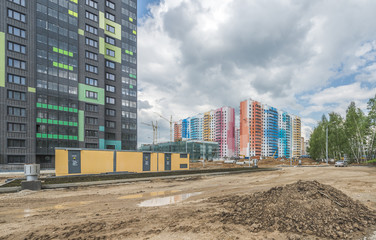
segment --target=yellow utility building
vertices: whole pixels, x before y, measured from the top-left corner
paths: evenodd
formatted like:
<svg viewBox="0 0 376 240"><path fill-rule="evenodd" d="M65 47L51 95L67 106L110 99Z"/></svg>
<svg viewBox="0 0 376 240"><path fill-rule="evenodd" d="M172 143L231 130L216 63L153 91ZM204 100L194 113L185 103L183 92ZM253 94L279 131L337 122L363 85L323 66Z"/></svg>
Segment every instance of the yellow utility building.
<svg viewBox="0 0 376 240"><path fill-rule="evenodd" d="M135 172L133 173L166 171L189 170L189 154L183 153L168 153L146 152L125 151L109 150L77 149L75 148L55 148L55 166L56 176L76 175L85 174L95 174L121 172Z"/></svg>

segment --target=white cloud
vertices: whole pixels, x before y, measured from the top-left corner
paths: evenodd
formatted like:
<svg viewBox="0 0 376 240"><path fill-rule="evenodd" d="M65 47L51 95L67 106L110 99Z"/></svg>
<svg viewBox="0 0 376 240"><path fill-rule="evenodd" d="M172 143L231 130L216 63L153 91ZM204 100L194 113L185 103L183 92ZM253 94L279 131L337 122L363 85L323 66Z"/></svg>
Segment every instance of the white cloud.
<svg viewBox="0 0 376 240"><path fill-rule="evenodd" d="M150 15L139 21L138 34L138 62L139 98L142 108L139 112L139 120L149 122L159 117L152 112L158 112L167 117L172 115L175 120L225 105L237 108L241 100L252 98L295 114L312 118L315 113L326 113L348 105L353 99L361 105L374 94L372 89L375 83L375 69L367 64L375 59L376 26L374 20L375 1L299 1L287 0L283 1L233 0L218 1L212 0L166 0L157 5L151 5ZM148 131L146 126L139 125L139 143L151 142L146 137ZM168 122L161 129L161 138L165 140L169 139ZM350 81L343 79L352 74L360 76ZM361 86L360 81L372 84Z"/></svg>

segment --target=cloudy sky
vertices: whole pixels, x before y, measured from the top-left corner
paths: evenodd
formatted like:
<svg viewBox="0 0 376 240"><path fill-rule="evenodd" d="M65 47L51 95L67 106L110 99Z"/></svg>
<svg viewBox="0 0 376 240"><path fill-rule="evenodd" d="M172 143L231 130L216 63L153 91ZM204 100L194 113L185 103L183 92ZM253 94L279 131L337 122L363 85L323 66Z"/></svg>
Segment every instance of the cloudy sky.
<svg viewBox="0 0 376 240"><path fill-rule="evenodd" d="M149 123L154 120L158 120L160 141L167 141L169 137L169 123L161 118L156 113L176 120L223 106L233 106L238 116L240 101L251 98L302 117L303 136L308 137L311 130L323 114L333 111L343 114L351 101L355 101L358 106L365 110L368 99L375 96L376 76L376 1L372 0L339 1L335 0L270 0L266 1L254 0L138 0L138 16L138 122L138 145L151 142L152 128L140 123Z"/></svg>

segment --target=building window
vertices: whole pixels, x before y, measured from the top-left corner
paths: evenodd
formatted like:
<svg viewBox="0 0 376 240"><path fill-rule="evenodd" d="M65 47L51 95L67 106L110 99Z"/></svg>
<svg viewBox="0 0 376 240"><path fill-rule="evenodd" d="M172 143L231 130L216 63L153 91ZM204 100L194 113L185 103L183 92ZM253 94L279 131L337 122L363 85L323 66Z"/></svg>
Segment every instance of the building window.
<svg viewBox="0 0 376 240"><path fill-rule="evenodd" d="M8 44L8 50L24 54L26 53L26 46L22 45L12 42L9 41Z"/></svg>
<svg viewBox="0 0 376 240"><path fill-rule="evenodd" d="M130 114L130 118L135 119L137 118L137 114L136 113L132 113L132 111Z"/></svg>
<svg viewBox="0 0 376 240"><path fill-rule="evenodd" d="M25 101L26 99L26 93L24 92L20 92L16 91L8 90L7 95L8 99L19 100Z"/></svg>
<svg viewBox="0 0 376 240"><path fill-rule="evenodd" d="M88 137L98 137L98 131L90 130L85 130L85 136Z"/></svg>
<svg viewBox="0 0 376 240"><path fill-rule="evenodd" d="M115 128L116 126L116 122L112 121L106 121L105 125L106 123L106 128Z"/></svg>
<svg viewBox="0 0 376 240"><path fill-rule="evenodd" d="M98 112L98 105L91 104L87 104L86 102L85 109L86 111L91 112Z"/></svg>
<svg viewBox="0 0 376 240"><path fill-rule="evenodd" d="M90 117L86 117L85 121L87 125L88 124L93 125L98 125L98 119L96 118Z"/></svg>
<svg viewBox="0 0 376 240"><path fill-rule="evenodd" d="M115 90L115 86L110 85L106 85L106 91L109 92L113 92L114 94Z"/></svg>
<svg viewBox="0 0 376 240"><path fill-rule="evenodd" d="M107 109L105 110L106 116L112 116L112 117L116 116L116 110L112 109L105 108Z"/></svg>
<svg viewBox="0 0 376 240"><path fill-rule="evenodd" d="M9 139L8 138L7 143L8 148L22 148L26 147L26 140L18 139Z"/></svg>
<svg viewBox="0 0 376 240"><path fill-rule="evenodd" d="M115 57L115 51L114 51L110 49L106 49L106 54L112 57Z"/></svg>
<svg viewBox="0 0 376 240"><path fill-rule="evenodd" d="M98 54L88 51L85 51L85 54L86 58L96 61L98 60Z"/></svg>
<svg viewBox="0 0 376 240"><path fill-rule="evenodd" d="M8 1L16 4L24 7L26 6L26 2L25 1L27 0L8 0Z"/></svg>
<svg viewBox="0 0 376 240"><path fill-rule="evenodd" d="M87 24L86 23L85 28L86 31L96 35L98 35L98 29L97 28Z"/></svg>
<svg viewBox="0 0 376 240"><path fill-rule="evenodd" d="M106 12L105 15L106 18L112 21L115 21L115 16L112 14L108 12Z"/></svg>
<svg viewBox="0 0 376 240"><path fill-rule="evenodd" d="M8 123L7 126L7 130L10 132L25 132L26 130L26 124L14 123Z"/></svg>
<svg viewBox="0 0 376 240"><path fill-rule="evenodd" d="M134 101L130 101L130 102L129 106L133 108L136 108L137 107L137 103Z"/></svg>
<svg viewBox="0 0 376 240"><path fill-rule="evenodd" d="M109 104L115 104L115 98L111 97L106 97L106 103Z"/></svg>
<svg viewBox="0 0 376 240"><path fill-rule="evenodd" d="M85 41L86 45L91 46L95 48L98 48L98 41L88 38L85 38Z"/></svg>
<svg viewBox="0 0 376 240"><path fill-rule="evenodd" d="M116 140L116 134L114 133L107 133L106 131L105 135L105 139L108 140Z"/></svg>
<svg viewBox="0 0 376 240"><path fill-rule="evenodd" d="M116 63L108 60L106 60L106 67L113 69L115 69L116 64L114 64Z"/></svg>
<svg viewBox="0 0 376 240"><path fill-rule="evenodd" d="M108 80L115 81L115 75L111 73L106 73L106 79Z"/></svg>
<svg viewBox="0 0 376 240"><path fill-rule="evenodd" d="M25 70L26 68L26 63L27 62L16 59L12 58L8 58L8 66L11 67L20 69Z"/></svg>
<svg viewBox="0 0 376 240"><path fill-rule="evenodd" d="M26 85L26 78L21 76L10 74L8 74L8 82L11 83L23 85Z"/></svg>
<svg viewBox="0 0 376 240"><path fill-rule="evenodd" d="M94 143L86 143L85 146L87 148L98 148L98 144Z"/></svg>
<svg viewBox="0 0 376 240"><path fill-rule="evenodd" d="M95 14L88 11L87 12L86 10L85 15L86 18L96 22L98 22L98 16Z"/></svg>
<svg viewBox="0 0 376 240"><path fill-rule="evenodd" d="M98 81L97 80L92 78L86 77L85 80L85 84L93 86L98 86Z"/></svg>
<svg viewBox="0 0 376 240"><path fill-rule="evenodd" d="M87 5L93 8L97 9L98 7L98 5L96 1L90 0L86 0L86 5Z"/></svg>
<svg viewBox="0 0 376 240"><path fill-rule="evenodd" d="M26 21L26 15L19 12L15 11L11 9L8 9L8 17L14 19L25 23Z"/></svg>
<svg viewBox="0 0 376 240"><path fill-rule="evenodd" d="M8 164L23 163L25 163L26 159L27 158L23 155L8 155L7 160Z"/></svg>
<svg viewBox="0 0 376 240"><path fill-rule="evenodd" d="M106 30L112 33L115 33L115 28L113 26L106 24Z"/></svg>
<svg viewBox="0 0 376 240"><path fill-rule="evenodd" d="M115 45L115 39L111 37L107 36L106 37L105 39L106 43L112 44L110 45Z"/></svg>
<svg viewBox="0 0 376 240"><path fill-rule="evenodd" d="M115 10L115 4L113 2L106 0L106 6L114 10Z"/></svg>
<svg viewBox="0 0 376 240"><path fill-rule="evenodd" d="M8 26L8 32L9 34L23 38L26 38L26 31L22 29L9 25Z"/></svg>
<svg viewBox="0 0 376 240"><path fill-rule="evenodd" d="M86 98L97 99L98 97L98 93L96 92L94 92L86 90Z"/></svg>
<svg viewBox="0 0 376 240"><path fill-rule="evenodd" d="M97 75L98 71L98 67L92 65L86 64L85 68L86 66L86 69L87 72L96 73Z"/></svg>

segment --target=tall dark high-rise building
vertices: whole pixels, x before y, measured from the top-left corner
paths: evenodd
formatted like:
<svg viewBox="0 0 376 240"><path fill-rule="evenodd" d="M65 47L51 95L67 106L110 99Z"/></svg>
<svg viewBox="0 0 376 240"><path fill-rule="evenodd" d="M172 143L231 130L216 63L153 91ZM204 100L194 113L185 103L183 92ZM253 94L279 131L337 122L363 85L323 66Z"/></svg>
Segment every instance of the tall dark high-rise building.
<svg viewBox="0 0 376 240"><path fill-rule="evenodd" d="M137 0L2 0L0 4L0 153L0 167L5 168L18 166L23 163L40 163L42 167L54 167L54 147L90 148L128 150L136 149L137 145Z"/></svg>

